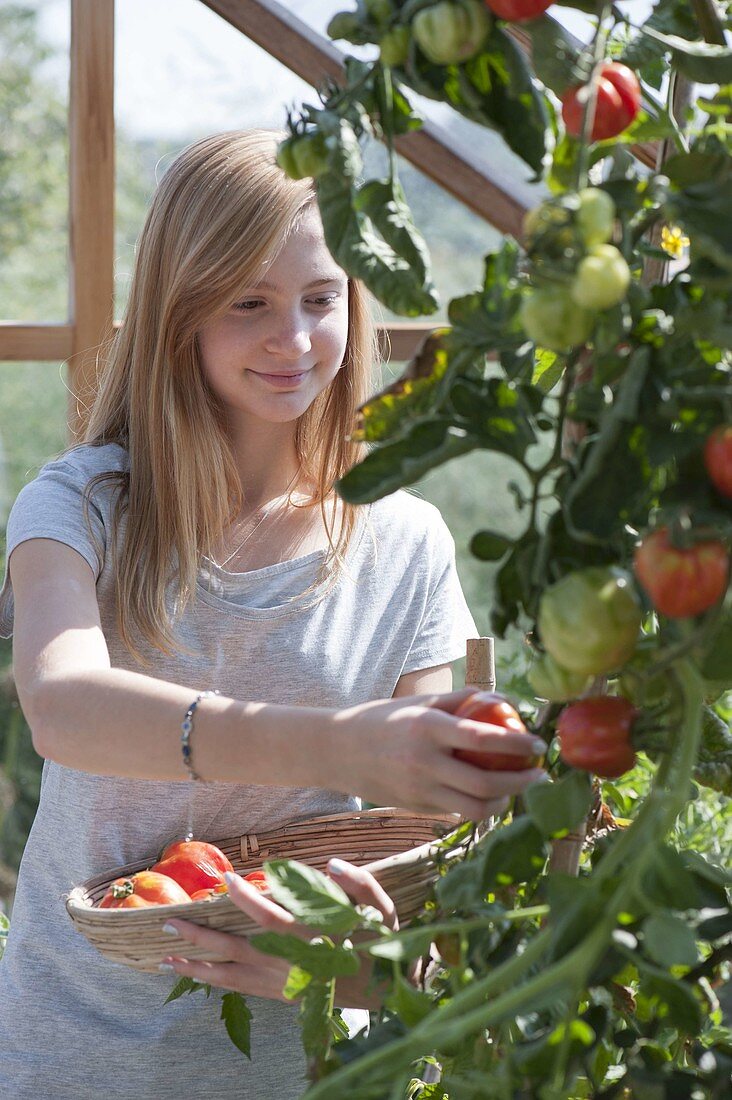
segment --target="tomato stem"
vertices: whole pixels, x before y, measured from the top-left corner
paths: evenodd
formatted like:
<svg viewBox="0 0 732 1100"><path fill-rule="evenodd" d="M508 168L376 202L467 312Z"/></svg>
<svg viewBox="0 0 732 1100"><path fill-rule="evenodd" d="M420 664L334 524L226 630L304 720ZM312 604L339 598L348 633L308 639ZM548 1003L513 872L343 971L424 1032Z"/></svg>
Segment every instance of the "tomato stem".
<svg viewBox="0 0 732 1100"><path fill-rule="evenodd" d="M613 8L612 0L602 0L595 34L592 45L592 69L587 83L588 97L584 106L580 143L576 168L576 191L587 185L589 169L589 149L594 122L601 69L605 58L608 28L604 25Z"/></svg>

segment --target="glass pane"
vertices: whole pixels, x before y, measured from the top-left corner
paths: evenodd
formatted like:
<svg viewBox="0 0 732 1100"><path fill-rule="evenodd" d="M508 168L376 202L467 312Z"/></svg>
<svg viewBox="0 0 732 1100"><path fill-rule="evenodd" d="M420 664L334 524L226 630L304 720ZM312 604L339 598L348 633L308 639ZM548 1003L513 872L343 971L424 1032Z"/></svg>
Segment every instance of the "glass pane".
<svg viewBox="0 0 732 1100"><path fill-rule="evenodd" d="M0 112L3 122L2 155L0 166L0 315L5 319L28 321L64 321L68 312L68 150L67 129L69 65L69 0L0 5Z"/></svg>

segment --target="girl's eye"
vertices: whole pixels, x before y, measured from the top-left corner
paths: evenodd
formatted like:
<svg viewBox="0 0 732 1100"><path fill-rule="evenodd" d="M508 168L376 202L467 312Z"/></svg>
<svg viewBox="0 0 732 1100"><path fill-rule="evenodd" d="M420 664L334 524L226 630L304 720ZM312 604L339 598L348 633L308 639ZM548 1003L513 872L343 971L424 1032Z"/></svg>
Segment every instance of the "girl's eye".
<svg viewBox="0 0 732 1100"><path fill-rule="evenodd" d="M260 304L260 300L250 299L235 303L233 308L237 311L244 312L249 312L254 310Z"/></svg>
<svg viewBox="0 0 732 1100"><path fill-rule="evenodd" d="M338 298L337 294L333 293L320 297L311 299L312 303L321 306L326 306L334 304Z"/></svg>

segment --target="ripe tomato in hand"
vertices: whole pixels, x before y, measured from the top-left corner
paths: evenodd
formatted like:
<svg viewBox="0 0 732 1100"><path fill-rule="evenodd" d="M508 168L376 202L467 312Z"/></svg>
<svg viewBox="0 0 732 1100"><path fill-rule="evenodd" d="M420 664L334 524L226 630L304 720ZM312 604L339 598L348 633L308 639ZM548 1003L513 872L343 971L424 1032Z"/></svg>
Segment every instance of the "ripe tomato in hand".
<svg viewBox="0 0 732 1100"><path fill-rule="evenodd" d="M470 718L471 720L499 726L509 731L528 733L527 729L516 710L500 694L487 692L477 692L462 703L454 713L456 717ZM529 749L526 754L504 753L466 749L454 749L453 756L489 771L522 771L539 765L540 758Z"/></svg>
<svg viewBox="0 0 732 1100"><path fill-rule="evenodd" d="M615 62L607 62L602 65L599 77L594 119L590 138L593 142L612 138L627 129L640 110L641 98L640 84L634 72L626 65ZM589 85L583 84L569 88L562 97L562 115L567 132L577 137L581 136L585 104L589 95Z"/></svg>
<svg viewBox="0 0 732 1100"><path fill-rule="evenodd" d="M197 890L213 887L222 882L224 873L233 870L233 866L223 852L213 844L192 840L181 840L168 845L164 850L159 861L150 869L175 879L190 895Z"/></svg>
<svg viewBox="0 0 732 1100"><path fill-rule="evenodd" d="M486 5L497 17L513 22L528 21L538 17L550 7L554 0L485 0Z"/></svg>
<svg viewBox="0 0 732 1100"><path fill-rule="evenodd" d="M712 432L707 439L704 449L704 460L706 469L710 479L719 493L724 497L732 498L732 425L721 425Z"/></svg>
<svg viewBox="0 0 732 1100"><path fill-rule="evenodd" d="M662 527L647 535L636 550L634 557L634 570L637 578L656 610L669 618L686 618L698 615L718 602L726 591L729 576L730 558L724 544L718 540L698 542L687 548L679 548L672 545L668 528Z"/></svg>
<svg viewBox="0 0 732 1100"><path fill-rule="evenodd" d="M187 891L178 883L164 874L158 873L152 870L145 870L126 878L119 878L111 883L105 895L100 903L98 908L132 908L144 906L188 903L191 899Z"/></svg>
<svg viewBox="0 0 732 1100"><path fill-rule="evenodd" d="M557 730L560 740L560 755L565 762L575 768L591 772L601 777L616 778L632 768L635 762L635 752L631 741L632 725L638 713L631 703L623 697L596 696L583 699L564 708L557 721Z"/></svg>

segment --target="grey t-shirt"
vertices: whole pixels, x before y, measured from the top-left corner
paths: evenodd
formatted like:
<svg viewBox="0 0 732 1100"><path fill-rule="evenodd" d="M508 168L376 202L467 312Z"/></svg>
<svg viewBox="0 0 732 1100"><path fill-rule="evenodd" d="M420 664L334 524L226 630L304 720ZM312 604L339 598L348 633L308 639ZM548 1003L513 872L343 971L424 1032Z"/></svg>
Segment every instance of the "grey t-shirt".
<svg viewBox="0 0 732 1100"><path fill-rule="evenodd" d="M192 797L194 834L210 840L269 829L288 821L354 809L358 799L335 791L216 783L170 783L88 774L45 760L39 808L23 856L6 952L0 967L0 1094L16 1099L96 1097L100 1091L147 1100L227 1100L234 1097L285 1100L304 1094L304 1064L294 1006L248 997L253 1013L251 1063L232 1045L219 1018L220 997L199 992L162 1005L175 977L140 973L108 961L74 930L62 898L73 885L107 869L152 856L185 830ZM154 661L154 676L198 690L215 688L236 698L288 705L341 707L392 695L402 674L459 659L475 629L456 575L453 541L436 508L412 494L399 492L363 509L343 573L331 591L302 595L317 579L321 551L242 574L229 574L210 564L201 573L195 600L178 620L178 633L186 651L168 657L140 642L142 651ZM101 472L126 468L127 453L117 445L79 447L47 465L20 493L7 524L7 556L22 542L35 537L54 539L77 549L94 571L101 618L112 666L151 673L131 656L117 633L113 566L108 551L115 489L108 482L94 489L85 520L82 496L90 478ZM13 592L6 577L0 597L0 635L11 636L13 621Z"/></svg>

